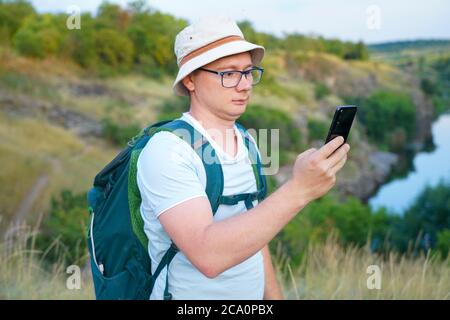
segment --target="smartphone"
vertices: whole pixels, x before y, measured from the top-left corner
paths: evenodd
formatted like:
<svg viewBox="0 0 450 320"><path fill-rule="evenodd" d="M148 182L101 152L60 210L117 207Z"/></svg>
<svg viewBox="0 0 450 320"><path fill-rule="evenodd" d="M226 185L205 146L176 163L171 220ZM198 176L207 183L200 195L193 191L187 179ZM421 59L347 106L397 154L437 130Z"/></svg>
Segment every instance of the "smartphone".
<svg viewBox="0 0 450 320"><path fill-rule="evenodd" d="M357 111L357 107L353 105L347 106L337 106L334 115L328 134L326 140L325 144L333 139L338 136L342 136L344 139L344 143L346 142L349 133L355 116Z"/></svg>

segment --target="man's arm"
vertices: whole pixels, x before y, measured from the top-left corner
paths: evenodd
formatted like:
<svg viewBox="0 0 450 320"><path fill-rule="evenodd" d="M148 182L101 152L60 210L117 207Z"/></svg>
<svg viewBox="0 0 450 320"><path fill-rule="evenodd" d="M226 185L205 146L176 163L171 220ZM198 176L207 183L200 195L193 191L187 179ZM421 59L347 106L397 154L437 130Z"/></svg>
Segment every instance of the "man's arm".
<svg viewBox="0 0 450 320"><path fill-rule="evenodd" d="M284 299L279 283L277 279L275 270L272 261L268 245L263 248L262 252L264 263L265 282L264 295L264 300L280 300Z"/></svg>
<svg viewBox="0 0 450 320"><path fill-rule="evenodd" d="M335 174L344 166L349 148L347 144L336 150L343 142L342 136L334 139L319 150L311 149L302 153L298 156L294 166L292 178L255 207L243 214L239 214L214 223L210 205L206 197L198 197L184 202L166 211L159 216L159 220L170 237L196 268L209 278L213 278L228 269L244 261L260 250L305 206L311 201L323 195L330 190L335 183Z"/></svg>

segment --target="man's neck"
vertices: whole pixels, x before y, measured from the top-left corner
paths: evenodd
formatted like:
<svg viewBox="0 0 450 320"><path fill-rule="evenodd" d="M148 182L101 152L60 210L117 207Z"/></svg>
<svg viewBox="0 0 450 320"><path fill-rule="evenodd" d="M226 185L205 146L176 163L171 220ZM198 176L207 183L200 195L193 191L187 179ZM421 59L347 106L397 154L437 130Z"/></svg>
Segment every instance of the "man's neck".
<svg viewBox="0 0 450 320"><path fill-rule="evenodd" d="M208 131L213 130L217 130L221 132L225 133L227 129L234 129L235 120L230 120L222 119L206 111L200 110L190 107L189 114L195 119Z"/></svg>
<svg viewBox="0 0 450 320"><path fill-rule="evenodd" d="M237 153L237 138L235 135L234 128L235 120L230 120L222 119L207 111L201 110L196 109L191 107L189 113L193 118L199 122L208 133L211 137L214 140L220 145L225 152L233 156Z"/></svg>

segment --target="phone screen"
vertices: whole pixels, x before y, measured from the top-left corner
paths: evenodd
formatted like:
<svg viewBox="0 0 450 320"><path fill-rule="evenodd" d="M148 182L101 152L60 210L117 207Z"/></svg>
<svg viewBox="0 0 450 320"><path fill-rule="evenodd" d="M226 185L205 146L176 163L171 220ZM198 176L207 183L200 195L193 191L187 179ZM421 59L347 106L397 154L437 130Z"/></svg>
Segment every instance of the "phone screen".
<svg viewBox="0 0 450 320"><path fill-rule="evenodd" d="M357 110L357 106L337 106L336 109L331 126L330 127L325 143L327 143L333 139L338 136L342 136L346 142Z"/></svg>

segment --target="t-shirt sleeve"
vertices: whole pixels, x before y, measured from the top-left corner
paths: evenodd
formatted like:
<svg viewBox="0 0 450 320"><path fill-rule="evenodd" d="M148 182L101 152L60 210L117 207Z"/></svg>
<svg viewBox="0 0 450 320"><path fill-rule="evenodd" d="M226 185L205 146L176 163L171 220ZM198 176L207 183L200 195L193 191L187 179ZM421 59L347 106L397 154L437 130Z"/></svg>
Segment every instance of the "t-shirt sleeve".
<svg viewBox="0 0 450 320"><path fill-rule="evenodd" d="M203 196L207 197L204 185L200 179L198 172L198 166L195 162L195 157L197 156L190 146L178 137L169 132L161 132L154 135L149 141L140 154L137 165L137 182L141 193L143 214L152 214L158 217L167 210L190 199Z"/></svg>

